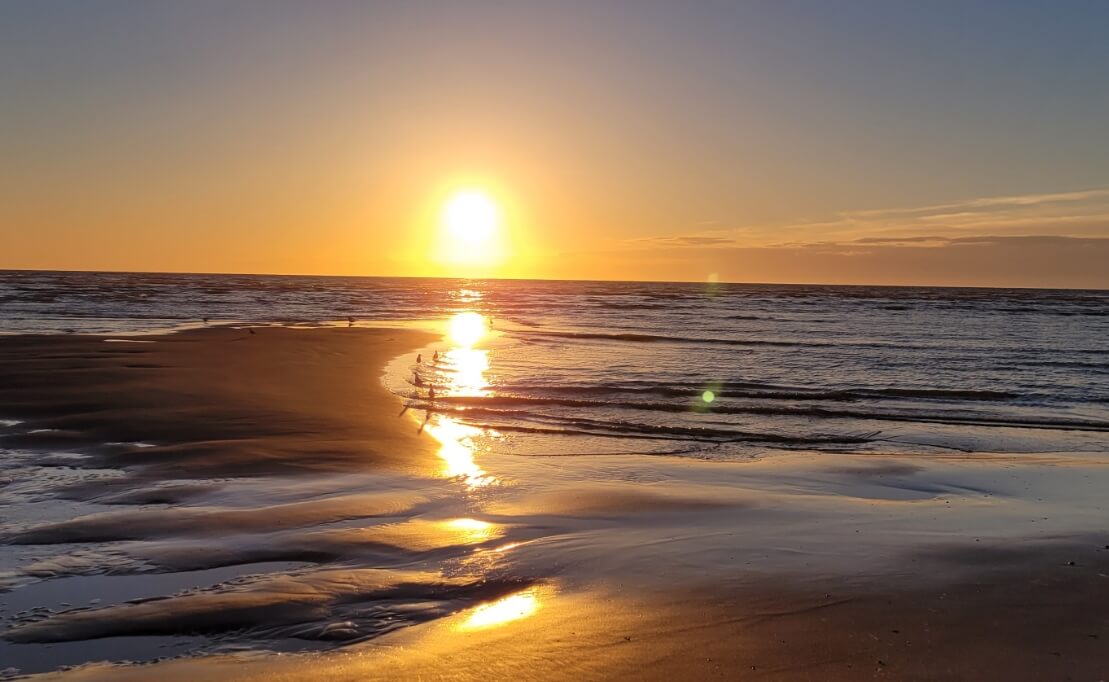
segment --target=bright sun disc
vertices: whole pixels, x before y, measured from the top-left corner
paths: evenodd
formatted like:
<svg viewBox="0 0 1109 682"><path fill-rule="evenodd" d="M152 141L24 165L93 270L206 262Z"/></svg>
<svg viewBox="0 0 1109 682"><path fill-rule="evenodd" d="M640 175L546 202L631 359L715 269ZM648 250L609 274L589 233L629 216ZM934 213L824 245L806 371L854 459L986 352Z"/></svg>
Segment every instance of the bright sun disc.
<svg viewBox="0 0 1109 682"><path fill-rule="evenodd" d="M471 186L466 188L459 188L440 197L434 234L430 243L430 259L441 268L441 274L457 277L476 278L489 277L512 258L510 219L511 214L494 193L478 186Z"/></svg>
<svg viewBox="0 0 1109 682"><path fill-rule="evenodd" d="M455 237L470 242L483 242L491 238L495 231L499 220L499 212L497 206L489 196L479 191L463 191L454 195L447 203L444 209L444 221L447 228Z"/></svg>

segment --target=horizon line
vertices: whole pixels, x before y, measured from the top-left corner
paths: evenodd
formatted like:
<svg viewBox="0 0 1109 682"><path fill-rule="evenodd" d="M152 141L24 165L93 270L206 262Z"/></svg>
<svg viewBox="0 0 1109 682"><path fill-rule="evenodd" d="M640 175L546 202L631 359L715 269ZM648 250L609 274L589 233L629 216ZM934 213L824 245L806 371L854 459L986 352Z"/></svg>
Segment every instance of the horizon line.
<svg viewBox="0 0 1109 682"><path fill-rule="evenodd" d="M681 280L661 280L589 279L497 277L434 276L430 275L361 275L339 274L296 273L209 272L201 271L163 271L21 268L0 267L0 273L71 273L96 274L169 275L205 276L290 277L317 278L322 277L356 279L416 279L526 282L571 282L594 283L728 285L765 286L793 286L883 288L1027 290L1046 291L1109 291L1109 287L1055 287L923 284L889 284L859 283L845 284L798 282L772 282Z"/></svg>

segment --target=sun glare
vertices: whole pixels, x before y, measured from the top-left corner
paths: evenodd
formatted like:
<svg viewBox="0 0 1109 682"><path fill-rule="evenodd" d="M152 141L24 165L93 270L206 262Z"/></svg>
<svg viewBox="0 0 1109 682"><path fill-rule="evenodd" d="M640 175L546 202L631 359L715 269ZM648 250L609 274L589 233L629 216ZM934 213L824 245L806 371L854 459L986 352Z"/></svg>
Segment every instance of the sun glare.
<svg viewBox="0 0 1109 682"><path fill-rule="evenodd" d="M486 276L506 262L510 254L508 233L505 210L490 192L477 188L469 188L455 191L447 196L440 206L437 235L434 240L433 261L448 268L447 272L455 276Z"/></svg>
<svg viewBox="0 0 1109 682"><path fill-rule="evenodd" d="M464 348L472 348L486 333L486 324L483 316L475 312L465 312L457 314L450 319L448 333L448 340Z"/></svg>
<svg viewBox="0 0 1109 682"><path fill-rule="evenodd" d="M489 240L496 231L499 220L499 211L495 202L484 192L474 190L460 191L449 199L444 209L444 222L446 227L454 237L472 243L480 243Z"/></svg>

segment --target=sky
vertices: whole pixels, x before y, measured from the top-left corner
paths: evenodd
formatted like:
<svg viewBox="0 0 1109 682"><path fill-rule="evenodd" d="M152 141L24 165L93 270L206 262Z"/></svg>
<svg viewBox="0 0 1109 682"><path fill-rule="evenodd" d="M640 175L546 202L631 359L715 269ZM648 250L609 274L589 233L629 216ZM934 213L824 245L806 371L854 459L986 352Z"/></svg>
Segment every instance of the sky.
<svg viewBox="0 0 1109 682"><path fill-rule="evenodd" d="M663 280L1109 288L1109 2L996 0L575 1L309 2L9 0L0 4L0 268ZM457 190L481 191L498 206L497 262L461 262L442 258L442 208Z"/></svg>

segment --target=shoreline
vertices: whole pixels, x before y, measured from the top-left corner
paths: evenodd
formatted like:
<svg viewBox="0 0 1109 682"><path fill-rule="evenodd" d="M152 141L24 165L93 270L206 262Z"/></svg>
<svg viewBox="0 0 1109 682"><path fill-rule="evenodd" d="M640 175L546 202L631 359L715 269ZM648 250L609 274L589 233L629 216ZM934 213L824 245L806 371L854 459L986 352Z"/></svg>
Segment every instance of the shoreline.
<svg viewBox="0 0 1109 682"><path fill-rule="evenodd" d="M190 656L136 666L94 665L35 679L89 680L192 679L379 679L418 674L445 679L471 679L493 672L507 676L668 678L748 675L764 679L858 679L876 675L1032 679L1100 675L1098 654L1109 640L1109 538L1103 531L1106 461L1093 454L1066 460L1021 455L920 457L793 452L742 462L714 462L653 455L553 457L452 450L395 413L400 399L381 385L382 372L436 336L414 330L262 327L253 334L228 327L177 333L144 344L103 344L103 337L0 338L0 415L29 420L0 428L0 448L38 451L15 461L17 478L1 489L27 514L5 524L2 538L24 580L10 594L50 596L53 585L80 593L112 586L117 598L20 616L7 613L6 650L56 661L68 655L94 660L101 643L131 640L147 662L156 659L154 640L199 635L211 641L180 644ZM274 657L263 651L323 650Z"/></svg>

